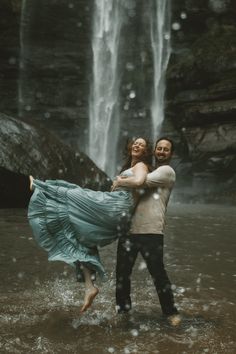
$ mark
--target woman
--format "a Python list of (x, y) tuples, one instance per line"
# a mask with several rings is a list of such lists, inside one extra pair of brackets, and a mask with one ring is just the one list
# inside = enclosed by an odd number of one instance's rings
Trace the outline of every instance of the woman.
[(104, 274), (104, 269), (100, 261), (97, 246), (102, 247), (112, 242), (124, 232), (124, 225), (128, 225), (129, 219), (138, 199), (138, 193), (134, 190), (143, 184), (146, 178), (151, 161), (152, 150), (147, 140), (142, 138), (138, 138), (128, 145), (126, 162), (122, 170), (121, 175), (117, 177), (113, 184), (111, 192), (103, 192), (84, 189), (77, 185), (58, 180), (49, 180), (45, 182), (33, 179), (30, 175), (30, 188), (34, 191), (29, 204), (28, 217), (35, 237), (40, 246), (47, 251), (49, 260), (60, 260), (72, 265), (79, 262), (85, 282), (85, 294), (84, 303), (81, 310), (83, 312), (91, 305), (99, 290), (93, 283), (92, 275), (96, 270), (102, 277)]

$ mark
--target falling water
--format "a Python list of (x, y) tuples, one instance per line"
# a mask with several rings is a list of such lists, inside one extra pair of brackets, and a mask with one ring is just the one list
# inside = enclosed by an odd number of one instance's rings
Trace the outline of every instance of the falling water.
[(151, 108), (152, 120), (152, 125), (153, 139), (155, 140), (160, 132), (161, 127), (164, 117), (164, 105), (165, 83), (165, 74), (169, 59), (170, 55), (170, 0), (158, 0), (154, 2), (154, 10), (151, 16), (151, 39), (153, 55), (154, 71), (154, 78), (153, 99)]
[(89, 140), (89, 155), (97, 164), (97, 165), (109, 175), (112, 176), (115, 171), (116, 155), (117, 145), (120, 127), (119, 118), (118, 95), (119, 97), (119, 81), (117, 64), (121, 26), (122, 24), (122, 0), (97, 0), (95, 4), (94, 17), (93, 38), (92, 42), (93, 56), (93, 80), (90, 95), (90, 117)]
[(24, 80), (23, 78), (24, 62), (25, 50), (23, 37), (24, 37), (25, 16), (26, 12), (25, 10), (26, 6), (26, 1), (28, 0), (23, 0), (22, 2), (21, 11), (20, 30), (20, 52), (19, 71), (18, 90), (18, 113), (19, 117), (23, 116), (24, 103), (23, 90), (23, 84)]

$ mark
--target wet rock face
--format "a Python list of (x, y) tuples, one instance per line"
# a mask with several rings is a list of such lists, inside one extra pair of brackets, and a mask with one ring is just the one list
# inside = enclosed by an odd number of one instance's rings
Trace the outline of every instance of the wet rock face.
[[(89, 158), (84, 154), (78, 151), (74, 151), (64, 144), (53, 135), (47, 131), (35, 125), (29, 124), (0, 113), (0, 182), (1, 188), (0, 203), (0, 207), (12, 206), (24, 206), (29, 197), (27, 176), (30, 174), (37, 178), (44, 179), (61, 179), (78, 184), (83, 187), (88, 187), (94, 189), (107, 189), (110, 183), (105, 174), (99, 170)], [(3, 201), (10, 200), (7, 204)], [(25, 199), (21, 196), (25, 193)]]
[(173, 10), (173, 21), (179, 24), (179, 29), (173, 32), (173, 51), (167, 74), (167, 89), (168, 115), (173, 125), (178, 132), (183, 155), (192, 164), (191, 173), (195, 175), (200, 174), (212, 176), (219, 176), (220, 180), (228, 180), (235, 179), (236, 171), (236, 161), (235, 157), (236, 147), (236, 24), (236, 9), (233, 1), (195, 1), (175, 2)]
[(17, 108), (18, 84), (17, 86), (19, 70), (18, 71), (19, 47), (19, 39), (20, 5), (21, 5), (19, 0), (19, 4), (15, 1), (2, 0), (0, 3), (0, 46), (1, 50), (0, 61), (0, 90), (1, 94), (0, 111), (8, 113), (16, 113)]
[(90, 39), (92, 28), (91, 18), (93, 5), (93, 1), (87, 0), (72, 1), (62, 0), (49, 1), (45, 0), (38, 2), (31, 0), (20, 1), (14, 0), (9, 1), (3, 0), (0, 5), (0, 12), (4, 14), (0, 19), (1, 32), (0, 37), (1, 50), (0, 67), (0, 87), (3, 98), (0, 103), (0, 111), (10, 115), (22, 117), (29, 117), (43, 122), (48, 129), (54, 132), (66, 142), (77, 148), (79, 139), (81, 146), (87, 140), (88, 114), (89, 81), (91, 76), (91, 64), (92, 56)]
[[(235, 139), (236, 89), (236, 15), (235, 0), (173, 0), (172, 5), (172, 51), (167, 74), (166, 115), (163, 131), (174, 138), (179, 161), (177, 171), (180, 180), (204, 177), (208, 176), (210, 180), (223, 181), (230, 186), (236, 185)], [(0, 111), (16, 117), (19, 112), (22, 117), (42, 122), (46, 128), (57, 134), (62, 140), (75, 147), (85, 146), (88, 138), (88, 110), (89, 82), (91, 78), (91, 62), (92, 58), (91, 41), (93, 0), (79, 0), (75, 2), (65, 0), (43, 1), (24, 0), (27, 10), (21, 24), (20, 19), (23, 1), (19, 0), (1, 0), (0, 5), (0, 12), (5, 14), (0, 19), (0, 42), (1, 46), (0, 67), (0, 88), (1, 94)], [(122, 58), (122, 62), (135, 63), (136, 69), (123, 73), (125, 85), (121, 87), (121, 103), (125, 101), (129, 82), (133, 83), (138, 96), (142, 97), (137, 103), (148, 111), (151, 94), (150, 84), (153, 74), (153, 67), (148, 54), (144, 69), (146, 73), (141, 75), (141, 58), (135, 62), (134, 57), (140, 56), (143, 48), (145, 53), (149, 51), (142, 22), (145, 18), (146, 2), (137, 2), (137, 16), (127, 19), (121, 46), (126, 49), (126, 57)], [(130, 126), (141, 135), (146, 133), (147, 128), (150, 124), (148, 116), (135, 116), (138, 110), (135, 104), (125, 113), (124, 126)], [(20, 38), (24, 35), (24, 60), (20, 63)], [(18, 94), (25, 96), (23, 102), (17, 102)], [(30, 43), (30, 54), (26, 49)], [(129, 35), (130, 39), (126, 39), (126, 31)]]

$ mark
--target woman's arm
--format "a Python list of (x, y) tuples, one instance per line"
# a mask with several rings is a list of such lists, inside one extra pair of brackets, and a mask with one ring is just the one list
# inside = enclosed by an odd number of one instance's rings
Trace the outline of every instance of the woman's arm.
[(114, 191), (117, 187), (121, 187), (136, 188), (142, 186), (145, 181), (147, 176), (148, 170), (147, 166), (142, 162), (138, 162), (132, 169), (133, 175), (131, 176), (126, 177), (124, 176), (117, 176), (116, 180), (114, 180), (112, 187), (112, 191)]

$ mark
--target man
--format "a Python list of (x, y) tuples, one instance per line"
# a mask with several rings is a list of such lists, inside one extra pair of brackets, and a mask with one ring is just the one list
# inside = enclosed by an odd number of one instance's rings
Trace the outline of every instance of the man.
[(163, 314), (167, 317), (171, 325), (178, 325), (181, 319), (174, 304), (174, 299), (171, 287), (171, 284), (166, 272), (163, 261), (163, 232), (165, 221), (165, 215), (168, 202), (175, 179), (175, 172), (169, 165), (174, 149), (173, 142), (165, 136), (156, 141), (154, 153), (156, 161), (156, 169), (152, 172), (148, 174), (145, 184), (148, 188), (140, 200), (133, 215), (131, 225), (130, 234), (119, 239), (117, 253), (116, 280), (116, 295), (117, 313), (123, 313), (128, 312), (131, 308), (130, 285), (130, 278), (132, 270), (139, 252), (140, 252), (146, 263), (148, 270), (152, 276), (159, 299)]

